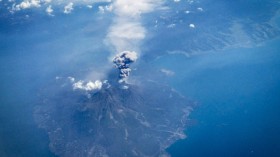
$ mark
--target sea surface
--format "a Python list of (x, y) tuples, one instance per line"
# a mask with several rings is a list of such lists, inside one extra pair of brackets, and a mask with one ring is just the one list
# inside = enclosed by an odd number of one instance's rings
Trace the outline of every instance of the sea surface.
[(171, 80), (175, 87), (185, 95), (197, 101), (198, 104), (192, 113), (190, 117), (193, 121), (190, 127), (186, 128), (187, 139), (178, 141), (167, 150), (175, 157), (201, 157), (205, 156), (216, 157), (234, 157), (238, 156), (247, 157), (262, 157), (266, 156), (273, 157), (278, 157), (280, 154), (280, 138), (279, 134), (280, 130), (280, 47), (280, 38), (249, 48), (231, 48), (213, 53), (186, 59), (185, 64), (185, 69), (181, 69), (178, 73), (185, 73), (175, 80)]

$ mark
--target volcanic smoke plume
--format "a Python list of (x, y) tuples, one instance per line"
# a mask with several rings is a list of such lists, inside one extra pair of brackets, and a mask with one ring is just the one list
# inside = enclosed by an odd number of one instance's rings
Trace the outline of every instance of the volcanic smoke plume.
[(127, 77), (128, 77), (131, 70), (130, 68), (130, 64), (136, 61), (137, 59), (137, 53), (133, 51), (124, 51), (119, 54), (114, 57), (113, 62), (115, 65), (117, 69), (118, 67), (119, 71), (119, 76), (120, 80), (119, 81), (120, 83), (125, 81)]

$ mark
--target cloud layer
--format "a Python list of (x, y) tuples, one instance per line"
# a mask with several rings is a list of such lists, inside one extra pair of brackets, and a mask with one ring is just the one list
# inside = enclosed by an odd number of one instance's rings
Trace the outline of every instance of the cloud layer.
[(74, 8), (73, 7), (74, 4), (71, 2), (67, 4), (64, 8), (64, 13), (67, 14), (71, 13)]
[(47, 11), (46, 12), (47, 14), (52, 15), (53, 11), (54, 11), (53, 8), (50, 8), (51, 5), (55, 8), (61, 9), (61, 7), (63, 7), (62, 10), (61, 11), (66, 14), (68, 14), (72, 12), (73, 9), (74, 11), (74, 5), (80, 6), (84, 6), (88, 7), (95, 3), (102, 2), (111, 3), (111, 0), (69, 0), (24, 0), (17, 2), (13, 0), (11, 0), (8, 2), (12, 4), (12, 6), (10, 7), (8, 7), (11, 12), (34, 8), (42, 8)]

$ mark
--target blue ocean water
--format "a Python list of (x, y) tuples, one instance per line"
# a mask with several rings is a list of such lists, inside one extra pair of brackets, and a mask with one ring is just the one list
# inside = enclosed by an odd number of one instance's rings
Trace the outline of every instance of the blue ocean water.
[[(197, 101), (198, 105), (189, 118), (196, 121), (193, 125), (187, 128), (186, 133), (188, 137), (184, 140), (180, 140), (167, 150), (175, 157), (187, 157), (185, 156), (198, 157), (206, 156), (215, 157), (234, 157), (238, 156), (247, 157), (265, 157), (263, 156), (278, 157), (280, 153), (279, 135), (280, 129), (280, 52), (280, 40), (277, 39), (253, 48), (234, 48), (202, 56), (185, 59), (185, 70), (181, 69), (178, 73), (185, 73), (180, 75), (181, 79), (173, 82), (178, 89), (186, 95)], [(199, 65), (196, 67), (192, 66)]]

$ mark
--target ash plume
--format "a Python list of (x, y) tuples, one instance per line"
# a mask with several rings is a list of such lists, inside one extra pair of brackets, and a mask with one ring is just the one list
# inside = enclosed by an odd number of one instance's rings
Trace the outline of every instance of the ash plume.
[(136, 61), (138, 57), (137, 58), (137, 53), (133, 51), (124, 51), (114, 57), (113, 62), (115, 65), (119, 70), (119, 76), (120, 80), (119, 81), (120, 83), (125, 82), (129, 75), (131, 70), (130, 68), (130, 64)]

